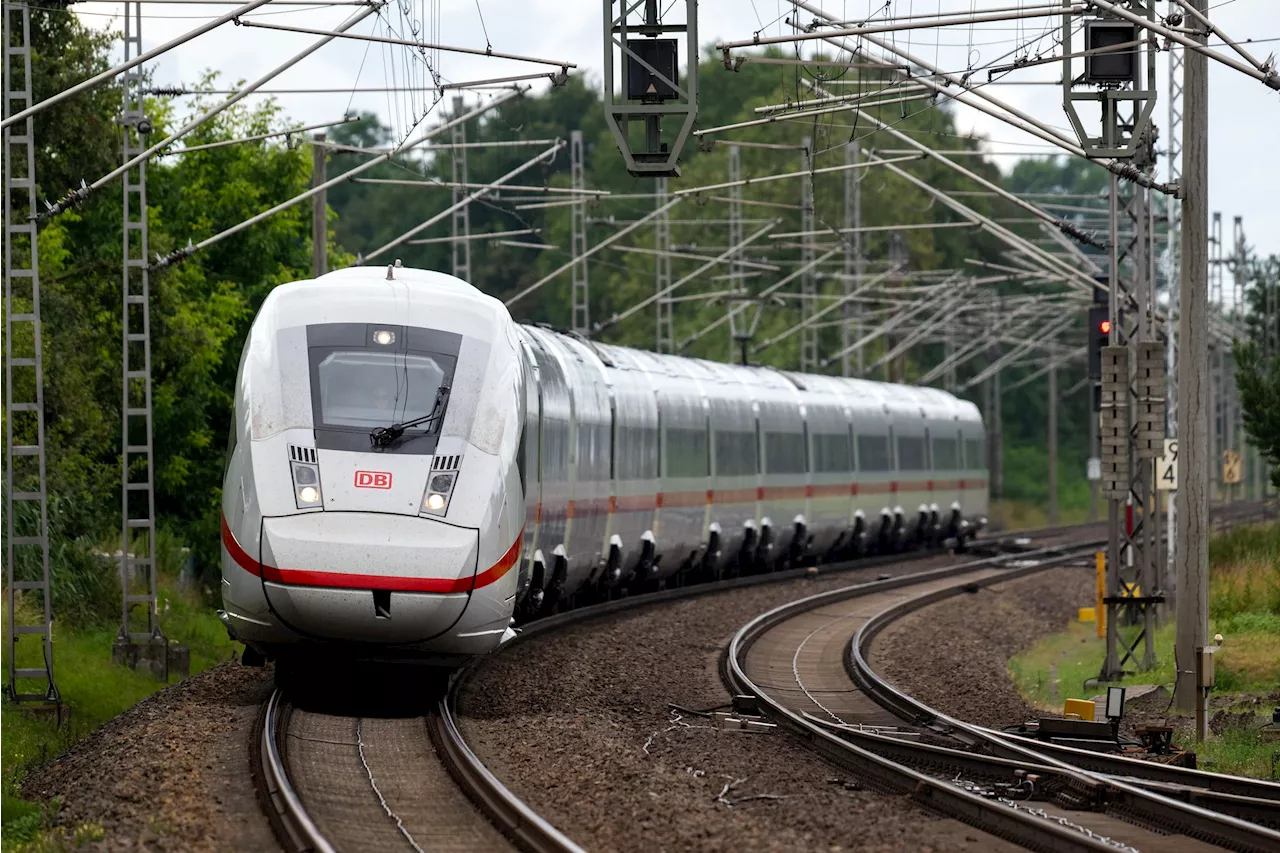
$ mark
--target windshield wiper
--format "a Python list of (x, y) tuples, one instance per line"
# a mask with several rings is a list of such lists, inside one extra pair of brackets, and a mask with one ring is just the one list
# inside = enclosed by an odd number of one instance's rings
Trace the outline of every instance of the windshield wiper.
[(430, 414), (386, 427), (376, 427), (370, 433), (370, 439), (372, 446), (382, 448), (389, 447), (404, 434), (407, 429), (425, 424), (434, 423), (438, 429), (443, 416), (444, 406), (450, 392), (450, 387), (442, 384), (438, 390), (433, 408)]

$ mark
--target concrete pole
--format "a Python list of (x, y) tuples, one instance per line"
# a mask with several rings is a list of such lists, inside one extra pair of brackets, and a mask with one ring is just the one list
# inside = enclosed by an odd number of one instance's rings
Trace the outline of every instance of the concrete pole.
[[(1208, 503), (1209, 447), (1208, 396), (1208, 58), (1198, 50), (1184, 53), (1183, 195), (1182, 210), (1180, 308), (1178, 335), (1178, 412), (1180, 477), (1176, 500), (1176, 572), (1177, 576), (1175, 704), (1180, 711), (1194, 711), (1198, 691), (1195, 675), (1196, 648), (1206, 645), (1208, 606)], [(1193, 6), (1204, 14), (1209, 0), (1191, 0)], [(1201, 34), (1191, 37), (1202, 46), (1207, 39)]]
[(1058, 388), (1056, 363), (1051, 361), (1048, 373), (1048, 525), (1057, 525), (1058, 493)]
[[(321, 189), (313, 198), (312, 237), (312, 277), (317, 278), (327, 273), (327, 190)], [(327, 149), (323, 144), (326, 138), (325, 132), (318, 132), (314, 136), (315, 143), (312, 147), (313, 153), (313, 170), (312, 187), (323, 187), (327, 180)]]

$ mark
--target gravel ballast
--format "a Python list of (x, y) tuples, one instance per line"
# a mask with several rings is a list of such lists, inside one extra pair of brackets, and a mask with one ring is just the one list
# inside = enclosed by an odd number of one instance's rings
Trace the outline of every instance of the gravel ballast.
[(748, 619), (772, 607), (817, 592), (907, 571), (901, 568), (869, 570), (721, 593), (600, 618), (522, 642), (489, 661), (463, 691), (459, 708), (461, 730), (474, 751), (517, 796), (579, 844), (593, 851), (674, 850), (739, 851), (749, 850), (882, 851), (1002, 850), (1017, 849), (963, 824), (926, 813), (901, 796), (870, 792), (847, 773), (829, 765), (781, 731), (761, 734), (719, 731), (698, 715), (669, 708), (669, 703), (701, 711), (730, 701), (717, 667), (730, 638)]
[(89, 823), (101, 825), (105, 836), (91, 848), (104, 850), (210, 851), (279, 849), (257, 800), (250, 774), (249, 743), (260, 705), (271, 692), (271, 672), (226, 663), (165, 688), (92, 732), (60, 757), (33, 770), (24, 780), (21, 793), (30, 799), (60, 798), (62, 805), (55, 818), (58, 825), (69, 828)]
[(962, 720), (984, 726), (1000, 727), (1037, 718), (1040, 714), (1022, 699), (1008, 670), (1008, 660), (1046, 635), (1064, 630), (1082, 605), (1093, 601), (1095, 578), (1092, 567), (1056, 567), (1023, 579), (984, 588), (934, 603), (895, 622), (872, 641), (869, 663), (878, 674), (926, 705)]

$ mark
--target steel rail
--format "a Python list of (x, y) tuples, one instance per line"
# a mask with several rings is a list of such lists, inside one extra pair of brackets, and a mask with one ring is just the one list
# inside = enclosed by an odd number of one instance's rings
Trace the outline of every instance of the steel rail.
[[(696, 583), (606, 602), (559, 613), (538, 619), (519, 629), (518, 635), (492, 655), (474, 661), (460, 669), (434, 713), (438, 719), (430, 724), (433, 740), (447, 768), (464, 791), (507, 837), (524, 850), (542, 853), (580, 849), (570, 840), (526, 806), (487, 770), (465, 743), (456, 722), (457, 698), (466, 684), (480, 672), (486, 662), (517, 644), (572, 625), (639, 607), (748, 587), (800, 579), (809, 575), (807, 567), (754, 575), (746, 575), (715, 582)], [(925, 550), (911, 554), (893, 554), (840, 562), (826, 567), (823, 574), (904, 563), (939, 556), (939, 551)], [(896, 579), (865, 584), (882, 588)], [(992, 544), (1006, 542), (1010, 535), (991, 539)], [(1070, 526), (1045, 530), (1054, 532), (1077, 529)]]
[(453, 688), (439, 702), (437, 708), (427, 716), (427, 728), (438, 756), (461, 790), (503, 834), (525, 853), (586, 853), (583, 849), (530, 808), (497, 779), (467, 745), (458, 727), (454, 714)]
[[(1025, 566), (994, 576), (997, 581), (1019, 576), (1075, 557), (1077, 551), (1097, 545), (1092, 543), (1072, 546), (1070, 551), (1053, 548), (966, 562), (946, 568), (829, 591), (786, 604), (755, 617), (735, 634), (722, 661), (722, 674), (733, 690), (756, 697), (772, 719), (802, 738), (812, 748), (835, 763), (858, 772), (888, 791), (907, 793), (921, 805), (1033, 849), (1056, 851), (1114, 851), (1114, 847), (1081, 833), (1000, 804), (912, 768), (837, 736), (827, 727), (784, 706), (752, 681), (743, 667), (748, 649), (769, 630), (803, 612), (808, 612), (830, 602), (915, 585), (930, 580), (962, 576), (1015, 559), (1049, 558), (1034, 566)], [(916, 745), (903, 743), (899, 749), (913, 749)]]
[[(1105, 774), (1047, 754), (1045, 750), (1015, 742), (997, 732), (960, 721), (916, 700), (878, 676), (866, 661), (866, 652), (875, 636), (907, 613), (960, 593), (963, 588), (955, 587), (917, 596), (881, 611), (859, 627), (845, 655), (845, 665), (854, 683), (884, 707), (903, 719), (989, 749), (998, 756), (1040, 764), (1080, 774), (1102, 785), (1101, 796), (1108, 807), (1162, 828), (1174, 828), (1180, 833), (1240, 851), (1266, 851), (1280, 848), (1280, 832), (1231, 814), (1238, 809), (1250, 815), (1256, 814), (1258, 804), (1247, 800), (1272, 800), (1272, 808), (1279, 809), (1280, 786), (1265, 784), (1250, 787), (1243, 803), (1225, 797), (1204, 796), (1201, 801), (1218, 805), (1224, 811), (1216, 811), (1182, 799), (1176, 799), (1139, 786), (1125, 778), (1144, 778), (1143, 762), (1127, 760)], [(1184, 779), (1200, 779), (1194, 786), (1212, 794), (1219, 774), (1187, 770)], [(984, 586), (1003, 581), (1004, 576), (976, 581), (975, 585)], [(1249, 782), (1237, 776), (1231, 783), (1239, 791)], [(1099, 754), (1090, 754), (1095, 765), (1106, 762)]]
[(275, 689), (269, 698), (260, 717), (261, 732), (258, 741), (258, 760), (255, 778), (269, 818), (277, 837), (290, 853), (335, 853), (334, 849), (318, 828), (307, 812), (290, 780), (284, 752), (281, 748), (283, 734), (288, 721), (289, 707), (283, 702), (281, 690)]
[[(456, 722), (456, 700), (463, 687), (494, 655), (472, 661), (455, 675), (445, 696), (425, 718), (428, 733), (445, 768), (473, 804), (522, 850), (538, 853), (581, 853), (580, 847), (517, 798), (483, 764), (466, 743)], [(278, 839), (292, 853), (334, 853), (334, 849), (310, 817), (289, 778), (282, 736), (288, 721), (289, 707), (278, 688), (264, 705), (254, 746), (259, 758), (254, 762), (256, 786)], [(501, 647), (495, 655), (520, 642), (575, 624), (637, 607), (748, 587), (801, 579), (809, 574), (805, 567), (711, 582), (690, 584), (588, 606), (541, 618), (519, 629), (518, 636)], [(823, 574), (903, 564), (939, 556), (935, 549), (903, 554), (889, 554), (844, 561), (823, 567)], [(1014, 532), (983, 540), (981, 544), (999, 545), (1020, 534)], [(1078, 527), (1046, 528), (1043, 533), (1057, 533)]]

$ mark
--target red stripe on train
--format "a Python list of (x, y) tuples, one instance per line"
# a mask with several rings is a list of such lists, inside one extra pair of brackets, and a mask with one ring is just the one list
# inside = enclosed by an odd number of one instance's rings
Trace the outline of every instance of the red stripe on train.
[(265, 565), (252, 558), (237, 542), (224, 516), (221, 520), (222, 542), (228, 554), (241, 568), (268, 581), (300, 585), (339, 588), (374, 589), (415, 592), (448, 593), (469, 592), (499, 581), (517, 562), (522, 549), (523, 530), (507, 551), (494, 565), (472, 577), (450, 579), (402, 577), (297, 569), (286, 569)]

